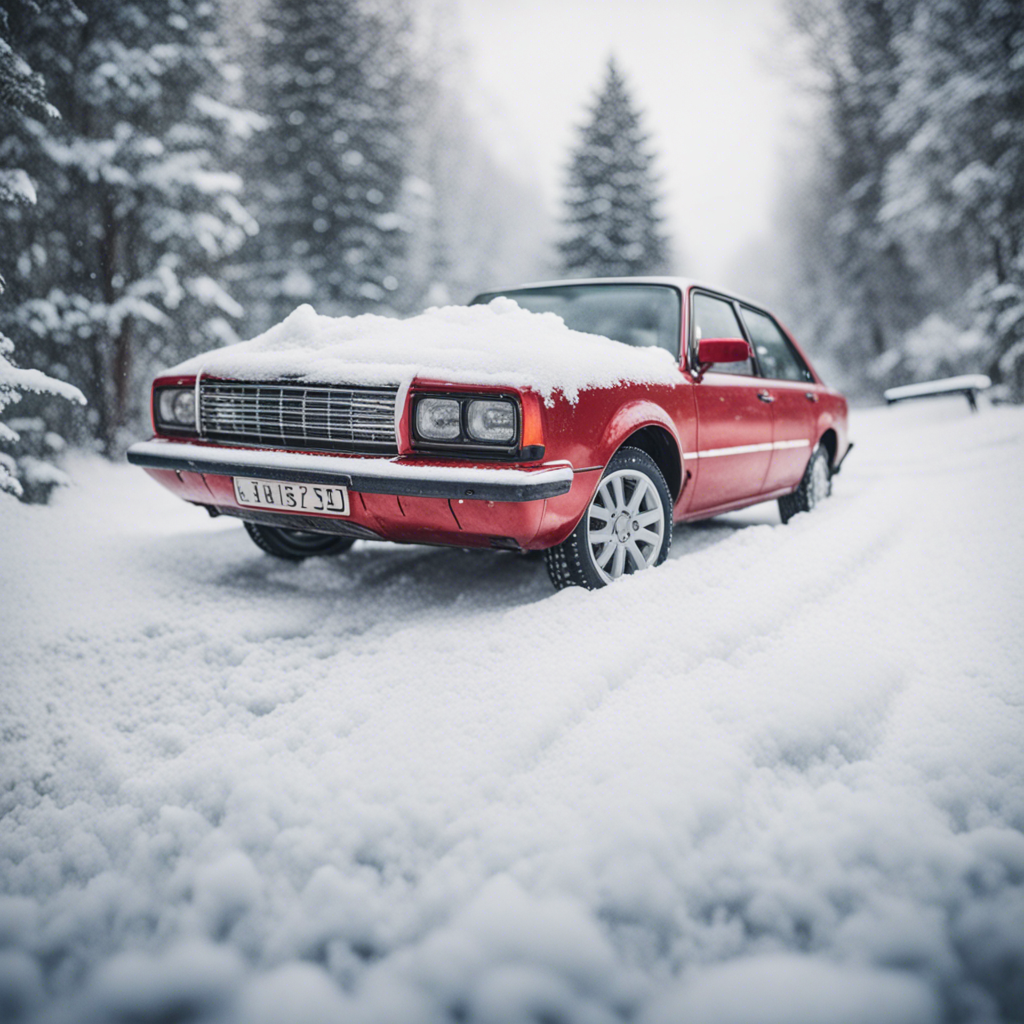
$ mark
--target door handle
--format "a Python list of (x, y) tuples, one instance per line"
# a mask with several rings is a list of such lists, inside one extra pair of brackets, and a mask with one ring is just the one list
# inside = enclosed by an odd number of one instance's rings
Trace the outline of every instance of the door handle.
[(818, 403), (818, 397), (815, 393), (811, 392), (805, 392), (805, 398), (810, 401), (814, 403)]
[(774, 397), (770, 393), (766, 391), (761, 391), (757, 393), (757, 398), (761, 401), (767, 403), (771, 403), (775, 401)]

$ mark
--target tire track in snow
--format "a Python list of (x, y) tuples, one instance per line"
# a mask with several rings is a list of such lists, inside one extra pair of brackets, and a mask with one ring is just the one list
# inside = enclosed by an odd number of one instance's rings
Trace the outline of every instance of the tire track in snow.
[[(870, 568), (882, 560), (901, 534), (902, 526), (894, 519), (881, 536), (867, 529), (812, 573), (798, 573), (802, 586), (784, 603), (772, 606), (737, 645), (730, 627), (737, 613), (733, 601), (727, 601), (701, 621), (711, 623), (696, 651), (688, 648), (682, 659), (656, 645), (662, 623), (645, 623), (646, 629), (622, 630), (613, 646), (607, 638), (597, 659), (586, 655), (558, 683), (563, 690), (581, 689), (586, 699), (568, 702), (558, 723), (549, 722), (529, 741), (512, 748), (500, 776), (501, 782), (488, 796), (495, 807), (521, 806), (533, 786), (567, 771), (592, 736), (607, 731), (638, 698), (669, 708), (675, 691), (708, 675), (709, 692), (713, 692), (716, 665), (732, 663), (742, 673), (757, 656), (770, 660), (772, 650), (785, 642), (786, 630), (804, 615), (818, 615), (824, 602), (856, 584)], [(790, 558), (789, 545), (806, 545), (808, 536), (775, 543), (779, 530), (768, 527), (755, 542), (742, 541), (738, 534), (713, 552), (718, 557), (731, 546), (732, 571), (744, 562), (749, 547), (767, 551), (769, 557), (758, 565), (760, 573), (779, 576)], [(867, 756), (878, 739), (892, 696), (900, 681), (888, 678), (880, 691), (875, 688), (841, 712), (859, 719), (868, 705), (882, 703), (868, 740), (855, 735), (845, 740), (845, 754)], [(776, 767), (779, 761), (789, 761), (791, 771), (800, 757), (815, 757), (797, 731), (787, 747), (771, 754), (755, 733), (745, 745), (752, 750), (752, 767)], [(466, 839), (472, 850), (507, 846), (507, 824), (500, 816), (481, 832), (479, 825)], [(661, 576), (638, 577), (635, 589), (659, 587), (664, 592), (660, 607), (679, 607), (670, 594), (680, 589), (681, 570), (672, 581), (669, 569)], [(537, 870), (537, 854), (526, 848), (510, 855), (502, 870)], [(705, 825), (692, 824), (693, 836), (711, 835), (721, 826), (721, 809), (716, 807)], [(836, 525), (811, 517), (803, 533), (828, 536)], [(714, 595), (715, 586), (684, 587), (685, 597)], [(707, 701), (696, 694), (689, 700), (695, 712), (707, 716)], [(721, 767), (730, 777), (748, 767), (725, 763)], [(592, 646), (584, 640), (580, 649), (590, 652)], [(557, 847), (556, 828), (549, 839)], [(820, 754), (827, 757), (830, 739)], [(526, 671), (540, 671), (539, 663)], [(846, 514), (857, 516), (855, 507)]]
[[(639, 577), (616, 589), (586, 595), (586, 601), (612, 606), (616, 627), (611, 634), (591, 632), (581, 647), (602, 651), (599, 674), (610, 681), (600, 701), (565, 722), (568, 729), (579, 727), (589, 716), (599, 713), (608, 696), (657, 664), (663, 667), (673, 660), (684, 675), (695, 674), (707, 661), (721, 661), (752, 653), (844, 590), (856, 586), (863, 575), (886, 556), (903, 534), (904, 526), (897, 515), (880, 524), (864, 517), (859, 507), (871, 497), (866, 494), (842, 508), (827, 508), (814, 516), (799, 516), (787, 527), (741, 527), (735, 533), (663, 567), (658, 574)], [(742, 572), (763, 549), (766, 557), (757, 564), (757, 576), (775, 579), (779, 585), (768, 604), (756, 593), (738, 601), (735, 596)], [(676, 638), (672, 628), (690, 617), (662, 616), (653, 622), (632, 609), (651, 605), (675, 611), (683, 603), (701, 608), (692, 618), (694, 627), (664, 653), (665, 638)], [(828, 550), (822, 560), (810, 567), (802, 560), (809, 543), (819, 555), (825, 538)], [(557, 735), (540, 745), (540, 755), (558, 743)], [(679, 580), (684, 573), (697, 580), (693, 586)], [(620, 601), (626, 585), (631, 587), (630, 600)], [(594, 673), (595, 667), (588, 662), (581, 674)], [(745, 532), (759, 531), (755, 539), (746, 540)], [(700, 574), (706, 570), (714, 578), (712, 583)], [(604, 661), (609, 657), (614, 666), (609, 670)]]

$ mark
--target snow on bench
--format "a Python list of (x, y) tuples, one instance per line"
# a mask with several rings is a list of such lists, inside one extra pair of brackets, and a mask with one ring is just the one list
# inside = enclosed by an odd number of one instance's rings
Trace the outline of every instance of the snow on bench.
[(904, 400), (953, 394), (964, 394), (972, 411), (977, 411), (976, 394), (991, 387), (991, 380), (987, 375), (973, 374), (895, 387), (885, 390), (884, 397), (888, 405)]

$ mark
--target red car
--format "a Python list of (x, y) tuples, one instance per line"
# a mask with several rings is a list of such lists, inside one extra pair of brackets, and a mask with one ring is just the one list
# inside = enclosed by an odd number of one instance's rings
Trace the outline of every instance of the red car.
[[(364, 364), (321, 361), (295, 371), (284, 355), (308, 323), (296, 315), (287, 344), (266, 343), (247, 357), (245, 346), (217, 362), (221, 349), (154, 380), (152, 398), (154, 439), (131, 446), (127, 458), (188, 502), (242, 519), (254, 541), (269, 554), (291, 559), (345, 552), (358, 538), (543, 552), (554, 585), (594, 588), (665, 561), (675, 525), (777, 498), (783, 522), (823, 500), (849, 449), (846, 400), (824, 384), (801, 349), (766, 309), (722, 291), (677, 278), (619, 278), (542, 283), (478, 296), (470, 306), (429, 312), (447, 316), (454, 332), (491, 309), (515, 315), (501, 322), (523, 337), (523, 359), (502, 373), (472, 372), (461, 348), (451, 350), (452, 373), (397, 370), (385, 383), (367, 384)], [(534, 326), (605, 346), (575, 350), (565, 364), (594, 362), (594, 372), (580, 386), (554, 385), (545, 375), (547, 344), (526, 346)], [(370, 318), (330, 320), (352, 335), (363, 321), (379, 332), (407, 322)], [(329, 322), (304, 306), (310, 327)], [(629, 363), (657, 369), (632, 374)]]

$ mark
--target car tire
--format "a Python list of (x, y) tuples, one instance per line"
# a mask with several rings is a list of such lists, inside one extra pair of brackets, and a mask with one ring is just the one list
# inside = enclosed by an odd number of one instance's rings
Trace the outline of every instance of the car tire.
[(809, 512), (831, 494), (831, 482), (832, 474), (827, 450), (820, 444), (814, 451), (799, 485), (793, 493), (778, 499), (778, 506), (781, 519), (784, 524), (801, 512)]
[(570, 536), (562, 543), (544, 552), (549, 576), (557, 590), (571, 586), (598, 589), (624, 576), (659, 565), (665, 560), (671, 547), (673, 527), (671, 496), (663, 474), (652, 457), (642, 450), (624, 446), (611, 459), (585, 513)]
[(246, 521), (244, 525), (251, 539), (265, 552), (275, 557), (293, 561), (300, 561), (309, 557), (338, 555), (350, 549), (354, 543), (354, 538), (270, 526)]

